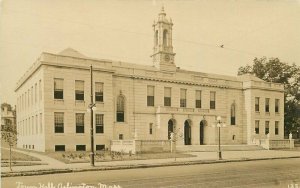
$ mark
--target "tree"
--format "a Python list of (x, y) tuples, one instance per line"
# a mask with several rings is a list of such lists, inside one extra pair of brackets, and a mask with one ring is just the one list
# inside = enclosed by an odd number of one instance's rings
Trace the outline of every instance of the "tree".
[(170, 135), (171, 139), (170, 137), (171, 145), (171, 152), (175, 153), (174, 154), (174, 159), (176, 162), (176, 145), (177, 141), (183, 138), (183, 135), (179, 127), (178, 130), (175, 125), (174, 129), (176, 129), (172, 132), (170, 132), (171, 136)]
[(1, 105), (1, 109), (4, 110), (4, 107), (7, 107), (7, 110), (10, 111), (12, 110), (12, 106), (10, 104), (6, 103), (2, 103)]
[(268, 82), (272, 82), (284, 84), (284, 96), (285, 110), (284, 117), (285, 135), (288, 135), (289, 132), (294, 132), (300, 128), (300, 115), (298, 114), (299, 110), (300, 98), (300, 67), (294, 64), (290, 65), (286, 63), (282, 62), (277, 58), (271, 58), (267, 59), (265, 56), (261, 58), (255, 58), (252, 65), (247, 65), (238, 69), (238, 75), (248, 74), (252, 74), (261, 79)]
[(8, 125), (4, 125), (2, 126), (1, 127), (1, 135), (3, 140), (4, 138), (4, 141), (8, 143), (9, 147), (9, 157), (10, 155), (9, 164), (10, 169), (12, 172), (12, 168), (11, 164), (12, 160), (12, 155), (11, 150), (13, 146), (17, 143), (17, 130), (15, 126)]

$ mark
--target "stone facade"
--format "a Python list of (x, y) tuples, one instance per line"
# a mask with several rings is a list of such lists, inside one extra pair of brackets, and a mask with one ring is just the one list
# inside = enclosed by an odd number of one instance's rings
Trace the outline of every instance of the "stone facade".
[[(218, 130), (215, 126), (217, 116), (221, 116), (223, 121), (227, 126), (221, 129), (221, 144), (253, 144), (255, 139), (266, 138), (265, 130), (269, 130), (270, 138), (283, 139), (284, 129), (284, 101), (283, 86), (275, 83), (268, 83), (250, 75), (236, 77), (198, 72), (179, 69), (175, 64), (175, 55), (172, 44), (172, 22), (162, 10), (158, 18), (153, 25), (154, 31), (153, 66), (140, 65), (114, 61), (89, 58), (70, 48), (58, 54), (53, 54), (44, 52), (19, 81), (16, 88), (17, 100), (18, 147), (43, 151), (66, 150), (90, 150), (90, 113), (86, 111), (89, 107), (91, 91), (90, 70), (90, 65), (93, 65), (93, 88), (94, 100), (97, 108), (94, 112), (95, 142), (96, 149), (109, 148), (111, 140), (125, 139), (150, 140), (167, 140), (171, 131), (178, 131), (182, 137), (178, 138), (178, 145), (191, 145), (209, 144), (213, 145), (218, 143)], [(259, 133), (255, 127), (259, 120)], [(77, 114), (83, 114), (80, 118)], [(268, 123), (269, 128), (265, 129)]]

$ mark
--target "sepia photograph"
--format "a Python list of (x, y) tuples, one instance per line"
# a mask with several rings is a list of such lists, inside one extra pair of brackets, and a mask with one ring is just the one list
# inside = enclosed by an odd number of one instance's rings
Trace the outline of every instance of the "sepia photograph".
[(1, 188), (178, 188), (240, 188), (300, 188), (300, 0), (0, 0), (0, 84), (1, 124)]

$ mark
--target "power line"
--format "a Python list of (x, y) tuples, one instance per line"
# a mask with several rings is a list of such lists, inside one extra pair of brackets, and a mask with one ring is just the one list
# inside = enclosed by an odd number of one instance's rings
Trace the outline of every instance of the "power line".
[[(148, 33), (144, 33), (135, 31), (132, 31), (120, 28), (112, 27), (108, 27), (104, 25), (106, 24), (93, 24), (95, 25), (88, 24), (84, 22), (77, 21), (65, 19), (60, 19), (59, 21), (55, 19), (51, 18), (45, 18), (45, 16), (40, 14), (34, 14), (36, 15), (43, 19), (49, 20), (53, 22), (62, 22), (60, 21), (71, 23), (82, 25), (88, 27), (93, 30), (95, 31), (95, 28), (100, 27), (105, 28), (103, 29), (113, 30), (125, 33), (130, 33), (147, 37), (153, 37), (153, 35)], [(183, 42), (185, 43), (197, 45), (207, 47), (220, 49), (221, 48), (226, 50), (229, 51), (237, 52), (242, 54), (253, 55), (259, 55), (251, 52), (234, 48), (228, 48), (227, 45), (238, 39), (235, 39), (225, 43), (226, 45), (225, 47), (224, 44), (220, 45), (217, 44), (207, 43), (197, 41), (193, 41), (182, 39), (178, 39), (174, 38), (173, 41)], [(10, 12), (14, 12), (27, 15), (33, 15), (31, 14), (25, 13), (21, 11), (17, 11), (8, 9)], [(258, 29), (262, 29), (267, 26), (274, 23), (274, 21), (273, 20), (270, 24), (262, 26)], [(133, 58), (133, 57), (130, 59), (141, 59), (139, 58)], [(9, 41), (1, 41), (4, 42), (8, 42), (12, 43)], [(260, 55), (260, 56), (264, 56), (262, 55)], [(21, 44), (23, 43), (18, 43)]]

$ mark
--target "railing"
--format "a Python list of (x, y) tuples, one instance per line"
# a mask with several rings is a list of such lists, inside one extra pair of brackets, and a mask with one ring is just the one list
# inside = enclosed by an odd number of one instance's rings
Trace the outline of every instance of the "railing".
[(290, 148), (290, 149), (294, 148), (294, 140), (292, 139), (282, 139), (274, 140), (264, 139), (260, 139), (259, 144), (260, 145), (264, 148), (267, 149), (281, 149)]
[(111, 151), (115, 151), (129, 153), (133, 153), (137, 152), (135, 150), (135, 145), (134, 140), (111, 140)]
[(171, 144), (169, 140), (111, 140), (111, 151), (116, 151), (121, 152), (130, 153), (130, 152), (134, 154), (142, 152), (161, 152), (166, 151), (164, 152), (170, 151)]
[(283, 85), (281, 84), (275, 83), (265, 82), (257, 81), (253, 81), (252, 84), (254, 86), (269, 88), (283, 89)]
[(270, 149), (285, 148), (294, 148), (294, 140), (290, 139), (292, 140), (288, 139), (283, 139), (285, 140), (269, 140), (269, 145)]

